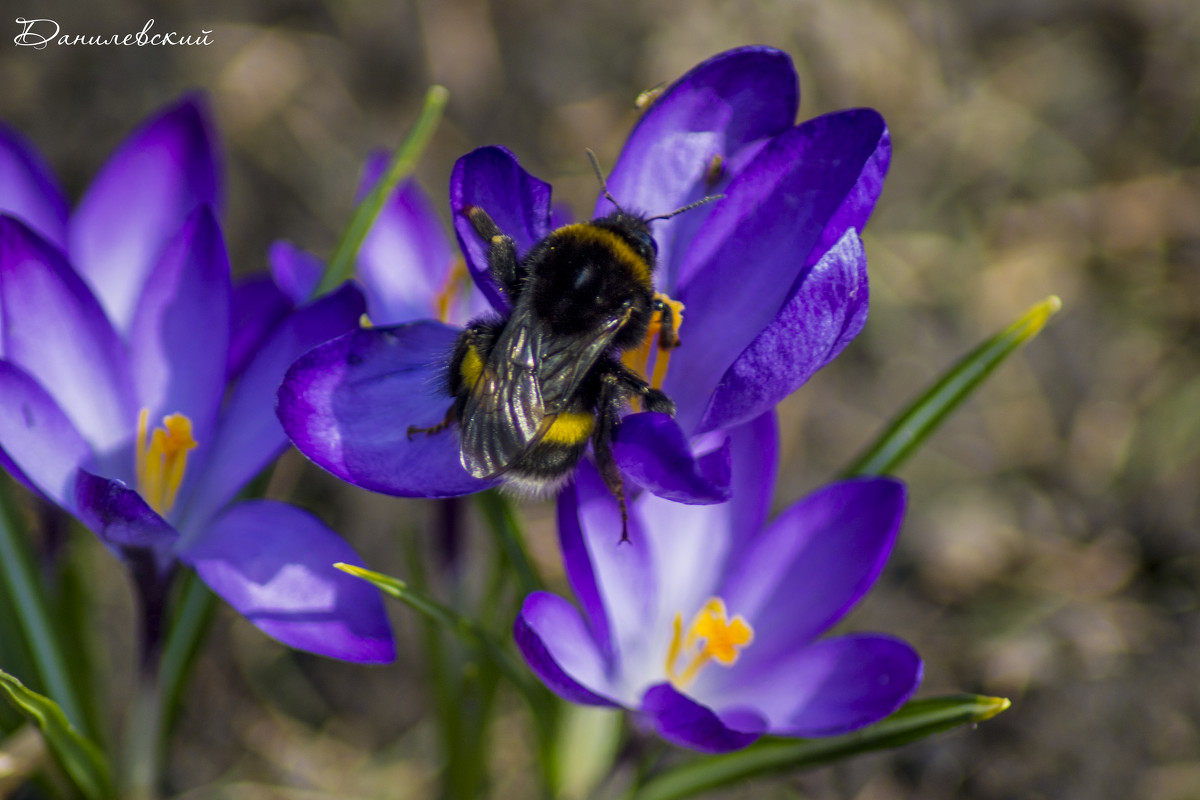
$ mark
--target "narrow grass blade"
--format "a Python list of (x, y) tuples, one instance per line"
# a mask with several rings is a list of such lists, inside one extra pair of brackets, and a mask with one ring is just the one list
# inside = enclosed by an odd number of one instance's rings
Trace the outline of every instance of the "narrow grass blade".
[(406, 138), (393, 153), (384, 177), (357, 207), (337, 247), (315, 292), (316, 297), (329, 292), (353, 276), (357, 256), (362, 244), (386, 201), (400, 181), (412, 173), (420, 156), (424, 151), (439, 123), (449, 97), (447, 89), (436, 85), (428, 89), (421, 112)]
[(115, 796), (108, 766), (97, 747), (72, 726), (58, 704), (46, 697), (26, 688), (19, 680), (0, 670), (0, 691), (16, 708), (37, 725), (56, 760), (87, 800), (113, 800)]
[(16, 522), (6, 484), (0, 483), (0, 587), (7, 589), (20, 626), (43, 686), (61, 707), (67, 718), (82, 728), (87, 722), (59, 640), (33, 559)]
[(475, 622), (433, 599), (413, 589), (402, 580), (360, 567), (338, 562), (334, 566), (349, 574), (370, 582), (386, 594), (399, 600), (418, 612), (441, 625), (487, 659), (524, 694), (531, 694), (539, 689), (530, 676), (515, 660), (509, 652), (486, 631)]
[(1061, 300), (1055, 296), (1049, 296), (1033, 306), (1009, 327), (984, 342), (955, 365), (893, 421), (871, 446), (842, 474), (846, 477), (887, 474), (894, 471), (941, 423), (951, 411), (958, 407), (1005, 358), (1040, 332), (1050, 317), (1061, 308)]
[(968, 695), (953, 695), (912, 701), (887, 718), (867, 728), (846, 735), (821, 739), (767, 739), (735, 753), (698, 759), (660, 774), (632, 794), (633, 800), (673, 800), (687, 797), (749, 779), (780, 773), (812, 768), (866, 752), (894, 747), (962, 725), (975, 723), (988, 719), (1009, 707), (1008, 699)]

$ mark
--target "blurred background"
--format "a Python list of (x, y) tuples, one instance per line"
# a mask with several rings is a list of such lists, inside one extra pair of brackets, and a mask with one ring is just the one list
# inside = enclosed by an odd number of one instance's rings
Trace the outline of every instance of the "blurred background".
[[(910, 509), (898, 550), (873, 595), (849, 618), (848, 627), (889, 631), (913, 642), (927, 660), (923, 695), (967, 691), (1011, 697), (1014, 707), (988, 723), (829, 769), (751, 784), (713, 796), (787, 798), (1120, 798), (1178, 800), (1200, 796), (1200, 5), (1191, 0), (760, 0), (736, 5), (719, 0), (502, 0), (75, 2), (11, 0), (9, 16), (54, 18), (68, 34), (136, 33), (152, 17), (156, 32), (210, 33), (211, 47), (33, 49), (0, 42), (0, 116), (38, 144), (74, 198), (138, 120), (192, 88), (205, 90), (216, 114), (226, 157), (229, 201), (224, 225), (238, 272), (262, 270), (268, 243), (281, 236), (327, 256), (348, 216), (364, 158), (401, 140), (431, 81), (450, 88), (451, 105), (417, 175), (443, 210), (453, 159), (479, 144), (504, 144), (577, 210), (588, 211), (596, 190), (584, 147), (610, 166), (637, 114), (636, 95), (730, 46), (763, 42), (790, 53), (802, 78), (802, 118), (852, 106), (874, 106), (889, 122), (894, 146), (891, 174), (864, 238), (871, 263), (872, 309), (866, 330), (837, 361), (784, 403), (780, 508), (831, 477), (871, 439), (889, 417), (957, 358), (1047, 294), (1061, 295), (1064, 308), (1042, 335), (1006, 364), (899, 473), (910, 485)], [(365, 669), (287, 652), (222, 607), (188, 692), (166, 776), (188, 798), (420, 798), (435, 795), (438, 753), (421, 639), (408, 611), (394, 609), (403, 654), (391, 668)], [(447, 548), (442, 508), (344, 488), (292, 453), (277, 471), (270, 491), (313, 507), (347, 536), (377, 570), (405, 576), (413, 549), (454, 556), (460, 577), (492, 546), (478, 529)], [(88, 535), (77, 534), (69, 551), (79, 591), (94, 599), (87, 652), (105, 676), (95, 690), (117, 722), (132, 689), (132, 600), (122, 572)], [(535, 787), (526, 718), (516, 699), (501, 695), (489, 750), (493, 797), (528, 797)], [(561, 581), (549, 506), (528, 506), (534, 548), (546, 572)], [(479, 528), (470, 505), (462, 506), (468, 529)]]

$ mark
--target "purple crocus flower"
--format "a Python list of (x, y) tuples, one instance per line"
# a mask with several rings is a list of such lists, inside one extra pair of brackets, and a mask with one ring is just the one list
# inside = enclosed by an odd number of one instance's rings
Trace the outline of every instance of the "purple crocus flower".
[(717, 505), (681, 506), (645, 492), (631, 504), (631, 543), (616, 545), (611, 532), (620, 511), (592, 466), (584, 465), (558, 500), (559, 532), (567, 575), (582, 612), (558, 595), (540, 591), (527, 597), (514, 627), (516, 641), (529, 666), (554, 692), (575, 703), (628, 707), (667, 741), (706, 752), (722, 752), (744, 747), (764, 734), (805, 737), (841, 734), (883, 719), (911, 696), (922, 678), (922, 662), (911, 646), (891, 636), (857, 633), (817, 639), (865, 594), (882, 570), (900, 526), (905, 502), (904, 485), (888, 478), (850, 480), (821, 488), (766, 523), (774, 481), (777, 441), (774, 414), (770, 412), (730, 432), (736, 485), (732, 502)]
[[(891, 151), (886, 127), (877, 112), (862, 109), (835, 113), (795, 126), (799, 85), (789, 57), (771, 48), (753, 47), (725, 52), (694, 68), (659, 97), (637, 123), (607, 183), (624, 208), (663, 214), (713, 193), (725, 198), (652, 225), (659, 248), (658, 287), (685, 306), (680, 348), (673, 352), (662, 387), (679, 407), (676, 418), (641, 412), (624, 417), (613, 449), (625, 474), (653, 493), (689, 504), (726, 501), (731, 490), (726, 429), (762, 414), (832, 359), (861, 329), (867, 310), (866, 261), (858, 235), (880, 191)], [(286, 431), (304, 454), (339, 477), (370, 489), (400, 496), (452, 496), (480, 490), (495, 483), (472, 478), (460, 465), (458, 437), (447, 434), (407, 438), (408, 426), (430, 427), (442, 419), (449, 405), (439, 376), (460, 329), (433, 320), (355, 332), (313, 350), (292, 367), (281, 389), (278, 410)], [(499, 311), (507, 305), (486, 274), (485, 248), (462, 211), (473, 204), (486, 210), (524, 253), (552, 229), (550, 186), (526, 173), (507, 150), (487, 146), (461, 158), (453, 170), (450, 195), (459, 242), (476, 285)], [(612, 204), (601, 198), (595, 214), (610, 213)]]
[[(10, 131), (0, 139), (0, 341), (0, 462), (23, 483), (81, 520), (134, 569), (141, 589), (152, 602), (179, 561), (192, 567), (211, 588), (266, 633), (293, 647), (347, 660), (384, 663), (394, 658), (394, 644), (379, 594), (331, 566), (338, 561), (361, 562), (352, 548), (313, 516), (287, 504), (259, 500), (230, 504), (241, 487), (278, 457), (288, 442), (273, 413), (273, 396), (287, 365), (305, 350), (354, 326), (365, 307), (358, 291), (350, 286), (259, 327), (235, 319), (228, 256), (212, 207), (219, 197), (212, 131), (200, 102), (190, 97), (145, 123), (112, 157), (73, 214), (34, 149)], [(230, 346), (251, 328), (258, 346), (240, 356)]]

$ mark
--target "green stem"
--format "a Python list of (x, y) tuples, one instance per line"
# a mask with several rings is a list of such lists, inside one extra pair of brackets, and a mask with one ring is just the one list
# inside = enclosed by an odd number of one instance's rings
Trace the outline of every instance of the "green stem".
[[(463, 750), (461, 717), (456, 706), (457, 686), (454, 680), (455, 670), (436, 622), (423, 614), (420, 618), (421, 638), (429, 679), (433, 686), (433, 699), (441, 736), (444, 760), (443, 773), (445, 777), (443, 787), (446, 796), (452, 798), (461, 797), (459, 786), (460, 771), (459, 759)], [(418, 591), (428, 594), (428, 582), (416, 537), (410, 534), (406, 539), (405, 553), (412, 582)]]
[(163, 715), (165, 729), (169, 730), (185, 684), (198, 653), (217, 605), (216, 595), (190, 570), (178, 576), (176, 609), (167, 634), (158, 675), (158, 682), (161, 689), (160, 698), (166, 711)]
[(420, 156), (424, 151), (439, 123), (449, 96), (446, 88), (434, 85), (428, 90), (420, 113), (409, 134), (394, 152), (384, 177), (357, 207), (314, 293), (317, 297), (329, 292), (353, 276), (358, 251), (386, 201), (400, 181), (412, 173)]
[(86, 730), (87, 720), (70, 674), (61, 644), (56, 637), (57, 630), (51, 619), (48, 605), (27, 544), (19, 532), (6, 482), (0, 482), (0, 576), (9, 593), (18, 617), (18, 624), (26, 640), (40, 679), (48, 694), (62, 709), (70, 723), (80, 730)]
[(130, 706), (126, 735), (126, 769), (125, 780), (126, 788), (122, 795), (131, 800), (159, 800), (159, 780), (163, 749), (163, 721), (160, 685), (151, 671), (144, 674)]
[(495, 489), (474, 495), (475, 500), (489, 526), (495, 533), (506, 558), (515, 571), (522, 596), (541, 590), (544, 585), (525, 549), (521, 526), (510, 500)]

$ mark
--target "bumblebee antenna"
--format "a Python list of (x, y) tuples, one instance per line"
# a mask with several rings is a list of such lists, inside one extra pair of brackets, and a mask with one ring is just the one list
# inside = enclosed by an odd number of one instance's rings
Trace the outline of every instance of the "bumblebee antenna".
[(681, 207), (669, 213), (648, 217), (645, 222), (668, 219), (707, 203), (724, 198), (724, 194), (711, 195)]
[(604, 197), (610, 201), (623, 215), (625, 211), (610, 192), (607, 186), (606, 178), (600, 166), (597, 158), (595, 154), (590, 148), (586, 148), (585, 151), (590, 161), (596, 176), (602, 188)]

